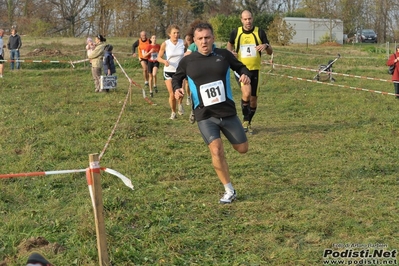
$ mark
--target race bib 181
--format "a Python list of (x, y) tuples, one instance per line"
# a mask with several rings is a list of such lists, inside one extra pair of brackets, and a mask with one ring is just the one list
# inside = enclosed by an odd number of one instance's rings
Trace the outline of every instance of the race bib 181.
[(220, 103), (226, 101), (225, 89), (223, 83), (220, 79), (219, 81), (217, 81), (201, 85), (200, 88), (200, 92), (204, 106), (208, 106)]

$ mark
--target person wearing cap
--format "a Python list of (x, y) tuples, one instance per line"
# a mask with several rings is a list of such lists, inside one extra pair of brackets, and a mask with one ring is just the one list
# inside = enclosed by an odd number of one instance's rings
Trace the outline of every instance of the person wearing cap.
[(92, 64), (92, 74), (94, 82), (95, 88), (95, 92), (100, 92), (100, 80), (102, 67), (103, 63), (104, 50), (106, 39), (100, 34), (95, 37), (95, 43), (96, 47), (95, 48), (88, 58), (92, 60), (91, 62)]
[(396, 48), (395, 53), (390, 56), (386, 64), (389, 66), (395, 65), (395, 67), (394, 71), (392, 75), (392, 81), (394, 85), (394, 90), (396, 95), (396, 99), (399, 99), (399, 66), (397, 63), (399, 60), (399, 45), (397, 45)]
[(41, 254), (34, 252), (29, 257), (27, 261), (26, 266), (54, 266), (45, 258), (44, 258)]
[[(95, 48), (95, 45), (92, 39), (93, 38), (88, 37), (86, 41), (86, 48), (85, 46), (87, 53), (87, 57), (89, 57), (92, 53)], [(91, 59), (90, 62), (91, 64)]]

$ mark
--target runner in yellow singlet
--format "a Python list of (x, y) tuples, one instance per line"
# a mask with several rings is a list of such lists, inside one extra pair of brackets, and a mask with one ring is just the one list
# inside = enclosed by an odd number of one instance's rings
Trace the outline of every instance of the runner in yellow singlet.
[[(241, 21), (243, 26), (236, 29), (231, 32), (229, 40), (227, 44), (227, 49), (231, 51), (251, 72), (251, 93), (250, 102), (241, 101), (242, 112), (244, 117), (243, 122), (244, 131), (252, 134), (253, 130), (251, 126), (251, 123), (257, 108), (257, 99), (259, 94), (261, 59), (261, 53), (265, 50), (267, 54), (271, 55), (273, 52), (266, 35), (265, 31), (258, 28), (253, 25), (253, 17), (251, 12), (245, 9), (241, 14)], [(240, 84), (241, 88), (242, 84)]]

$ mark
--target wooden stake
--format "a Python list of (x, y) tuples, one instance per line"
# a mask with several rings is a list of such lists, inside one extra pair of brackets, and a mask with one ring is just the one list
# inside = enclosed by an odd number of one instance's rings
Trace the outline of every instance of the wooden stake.
[(107, 249), (106, 234), (104, 218), (103, 211), (103, 204), (102, 195), (101, 180), (99, 158), (98, 154), (89, 154), (90, 169), (90, 173), (91, 179), (93, 186), (93, 193), (94, 201), (93, 205), (94, 209), (94, 214), (96, 229), (97, 240), (97, 244), (99, 259), (99, 266), (109, 266), (110, 264)]

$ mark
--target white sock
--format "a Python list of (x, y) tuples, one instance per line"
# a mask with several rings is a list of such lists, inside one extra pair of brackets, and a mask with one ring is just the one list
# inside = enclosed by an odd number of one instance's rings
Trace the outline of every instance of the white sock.
[(229, 183), (224, 185), (225, 191), (230, 194), (234, 194), (234, 189), (230, 181)]

